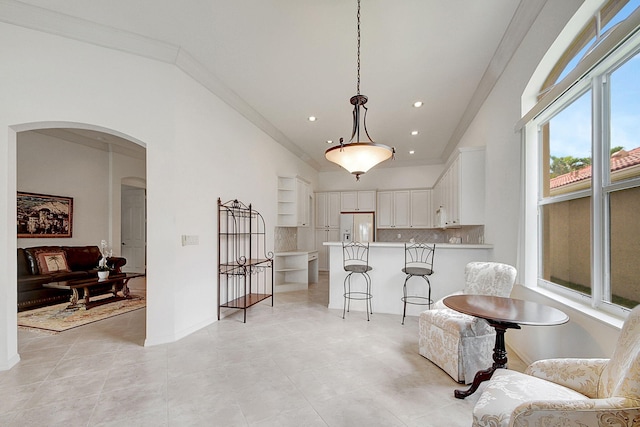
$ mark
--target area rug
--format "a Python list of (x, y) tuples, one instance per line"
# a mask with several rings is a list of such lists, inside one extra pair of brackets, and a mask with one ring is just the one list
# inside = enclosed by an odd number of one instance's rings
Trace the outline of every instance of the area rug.
[[(68, 303), (59, 304), (22, 312), (18, 312), (18, 326), (24, 328), (29, 329), (33, 328), (37, 330), (48, 331), (54, 333), (60, 332), (122, 314), (146, 307), (146, 301), (143, 296), (131, 295), (130, 299), (123, 299), (95, 306), (87, 310), (82, 309), (74, 310), (67, 310)], [(99, 302), (99, 298), (94, 301)]]

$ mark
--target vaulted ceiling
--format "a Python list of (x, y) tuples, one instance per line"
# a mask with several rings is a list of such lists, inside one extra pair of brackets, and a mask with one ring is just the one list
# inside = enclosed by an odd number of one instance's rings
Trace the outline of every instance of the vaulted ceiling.
[[(350, 97), (356, 93), (356, 0), (55, 0), (0, 0), (0, 20), (142, 55), (179, 66), (284, 146), (319, 170), (338, 170), (323, 157), (329, 140), (349, 139), (352, 125)], [(447, 159), (547, 0), (361, 0), (361, 92), (369, 97), (367, 124), (370, 135), (377, 142), (396, 147), (396, 162), (386, 162), (387, 167), (442, 163)], [(418, 109), (413, 106), (416, 100), (425, 104)], [(315, 122), (308, 121), (309, 116), (318, 117)]]

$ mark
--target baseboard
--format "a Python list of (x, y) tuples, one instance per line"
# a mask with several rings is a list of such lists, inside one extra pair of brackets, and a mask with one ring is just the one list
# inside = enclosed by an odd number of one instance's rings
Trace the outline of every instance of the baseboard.
[(0, 371), (4, 371), (9, 370), (14, 366), (20, 361), (20, 355), (16, 353), (15, 355), (10, 358), (5, 362), (0, 363)]
[(144, 347), (166, 344), (170, 343), (175, 342), (205, 327), (210, 325), (217, 321), (217, 317), (212, 317), (180, 331), (177, 331), (173, 334), (165, 335), (154, 337), (147, 336), (144, 343)]

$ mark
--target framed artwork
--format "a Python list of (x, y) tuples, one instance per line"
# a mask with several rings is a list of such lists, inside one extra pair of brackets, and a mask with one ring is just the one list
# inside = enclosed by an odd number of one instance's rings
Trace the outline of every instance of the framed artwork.
[(17, 238), (72, 238), (73, 199), (74, 198), (40, 194), (17, 192)]

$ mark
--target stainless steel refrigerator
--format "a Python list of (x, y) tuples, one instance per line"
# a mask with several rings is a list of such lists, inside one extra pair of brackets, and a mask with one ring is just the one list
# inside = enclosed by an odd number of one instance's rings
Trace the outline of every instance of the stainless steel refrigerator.
[(349, 242), (353, 241), (360, 242), (371, 242), (375, 241), (375, 232), (374, 213), (370, 212), (366, 213), (341, 213), (340, 218), (340, 237), (343, 242)]

